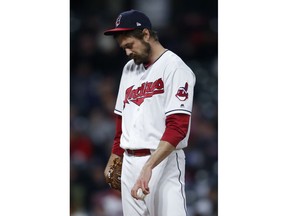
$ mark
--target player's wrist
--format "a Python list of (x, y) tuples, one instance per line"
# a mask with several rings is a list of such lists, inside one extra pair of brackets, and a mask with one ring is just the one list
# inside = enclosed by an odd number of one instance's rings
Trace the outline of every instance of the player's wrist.
[(152, 170), (154, 168), (153, 163), (152, 163), (148, 161), (147, 162), (143, 167), (143, 169), (150, 170), (148, 169)]

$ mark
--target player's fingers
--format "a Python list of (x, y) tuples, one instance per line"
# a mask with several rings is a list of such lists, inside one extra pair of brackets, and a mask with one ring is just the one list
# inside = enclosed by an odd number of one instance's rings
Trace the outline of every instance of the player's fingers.
[(140, 187), (136, 185), (133, 185), (135, 186), (131, 189), (131, 193), (132, 197), (138, 200), (137, 192)]
[(143, 192), (145, 195), (149, 194), (149, 191), (148, 182), (144, 181), (145, 182), (142, 182), (141, 188)]

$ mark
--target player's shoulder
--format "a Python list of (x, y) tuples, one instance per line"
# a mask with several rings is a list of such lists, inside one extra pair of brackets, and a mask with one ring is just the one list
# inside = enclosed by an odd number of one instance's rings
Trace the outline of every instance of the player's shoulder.
[(190, 80), (195, 83), (196, 81), (196, 77), (192, 69), (183, 61), (181, 57), (178, 56), (178, 55), (171, 51), (167, 51), (166, 54), (166, 58), (165, 62), (167, 62), (165, 71), (164, 73), (166, 77), (174, 77), (175, 75), (178, 77), (183, 77), (181, 78), (187, 77), (185, 78), (189, 77)]
[(167, 68), (171, 69), (170, 70), (170, 71), (181, 70), (187, 71), (193, 73), (192, 69), (182, 60), (182, 58), (175, 53), (169, 50), (166, 53), (165, 58), (166, 56)]
[(140, 65), (137, 65), (133, 62), (135, 61), (131, 59), (131, 60), (128, 61), (123, 68), (123, 74), (135, 73), (135, 71), (140, 70)]

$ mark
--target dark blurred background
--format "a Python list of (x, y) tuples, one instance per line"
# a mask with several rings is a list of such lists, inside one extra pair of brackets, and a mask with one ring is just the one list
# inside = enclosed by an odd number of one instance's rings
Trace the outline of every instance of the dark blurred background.
[(71, 216), (122, 216), (120, 193), (110, 189), (104, 180), (103, 172), (111, 151), (115, 131), (113, 110), (116, 100), (119, 82), (123, 67), (127, 61), (125, 54), (117, 45), (113, 38), (104, 36), (103, 31), (114, 26), (115, 20), (122, 11), (133, 9), (141, 10), (150, 17), (154, 30), (158, 31), (160, 42), (167, 48), (179, 55), (191, 68), (196, 76), (191, 133), (189, 145), (185, 150), (186, 154), (186, 189), (188, 216), (217, 216), (218, 207), (218, 115), (218, 4), (217, 0), (132, 0), (108, 0), (104, 1), (88, 0), (70, 0), (70, 118), (71, 122), (70, 133), (70, 208)]

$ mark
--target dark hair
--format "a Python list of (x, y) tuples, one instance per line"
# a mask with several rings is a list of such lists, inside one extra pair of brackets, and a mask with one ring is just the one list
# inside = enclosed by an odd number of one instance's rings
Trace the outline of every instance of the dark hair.
[[(126, 37), (134, 37), (141, 40), (144, 36), (143, 29), (135, 29), (135, 30), (119, 32), (119, 33), (114, 34), (114, 38), (116, 38), (120, 35), (122, 35)], [(158, 35), (156, 31), (149, 29), (148, 30), (149, 32), (151, 37), (154, 38), (155, 41), (159, 41)]]

